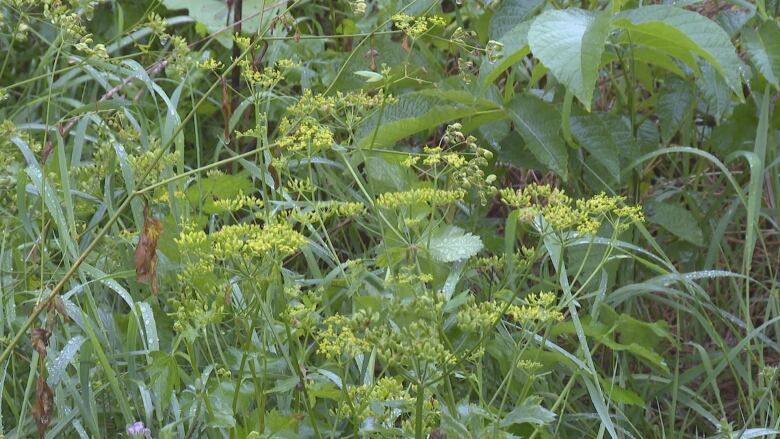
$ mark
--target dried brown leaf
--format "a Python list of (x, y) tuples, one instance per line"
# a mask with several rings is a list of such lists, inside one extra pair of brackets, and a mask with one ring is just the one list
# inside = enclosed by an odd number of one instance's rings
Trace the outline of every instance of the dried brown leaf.
[(69, 316), (66, 309), (62, 298), (58, 295), (53, 300), (51, 305), (56, 312), (62, 316), (65, 322), (69, 322), (70, 320)]
[(411, 52), (411, 46), (407, 35), (404, 35), (401, 46), (407, 53)]
[(39, 439), (45, 439), (45, 433), (51, 421), (53, 413), (54, 407), (53, 393), (42, 374), (39, 374), (36, 387), (36, 397), (31, 410), (34, 419), (37, 427)]
[(32, 344), (33, 348), (37, 351), (41, 358), (46, 358), (46, 347), (48, 344), (48, 340), (50, 335), (50, 331), (44, 328), (33, 328), (31, 332)]
[(151, 217), (148, 210), (145, 210), (144, 229), (137, 246), (134, 254), (137, 281), (141, 283), (147, 283), (151, 284), (152, 292), (156, 294), (158, 290), (156, 273), (157, 265), (157, 256), (156, 251), (158, 239), (163, 229), (162, 221)]

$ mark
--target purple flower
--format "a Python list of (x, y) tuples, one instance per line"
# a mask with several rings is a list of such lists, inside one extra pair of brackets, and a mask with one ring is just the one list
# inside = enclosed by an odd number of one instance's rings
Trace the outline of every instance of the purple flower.
[(127, 432), (130, 437), (135, 439), (146, 438), (151, 439), (151, 433), (150, 429), (146, 428), (143, 422), (138, 421), (127, 427)]

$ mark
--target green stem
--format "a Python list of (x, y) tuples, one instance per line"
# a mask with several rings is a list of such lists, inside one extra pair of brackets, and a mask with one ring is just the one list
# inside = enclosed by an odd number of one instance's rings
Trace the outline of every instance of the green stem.
[(424, 439), (423, 431), (423, 427), (424, 393), (424, 380), (420, 379), (418, 383), (417, 390), (416, 410), (415, 419), (415, 439)]

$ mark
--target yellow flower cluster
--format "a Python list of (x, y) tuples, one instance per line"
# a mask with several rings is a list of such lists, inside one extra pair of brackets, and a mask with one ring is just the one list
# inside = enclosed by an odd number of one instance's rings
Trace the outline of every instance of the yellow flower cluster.
[[(157, 183), (162, 177), (164, 170), (175, 163), (176, 159), (175, 153), (171, 152), (167, 152), (163, 153), (159, 160), (155, 160), (160, 151), (159, 142), (155, 141), (153, 146), (147, 151), (140, 154), (131, 154), (127, 156), (128, 163), (135, 175), (143, 175), (149, 171), (145, 184)], [(109, 147), (102, 152), (111, 154), (113, 152)]]
[(284, 134), (278, 139), (277, 143), (280, 148), (290, 151), (299, 151), (311, 149), (314, 152), (331, 147), (334, 143), (334, 136), (332, 131), (325, 126), (318, 123), (312, 118), (308, 118), (301, 119), (299, 123), (295, 124), (285, 117), (280, 122), (279, 131)]
[(305, 237), (296, 231), (288, 223), (270, 223), (262, 227), (256, 224), (240, 223), (242, 224), (226, 225), (216, 232), (209, 234), (193, 228), (185, 228), (175, 240), (180, 249), (194, 256), (202, 256), (205, 252), (220, 260), (236, 256), (261, 257), (271, 252), (276, 252), (283, 257), (293, 253), (307, 243)]
[(255, 69), (250, 58), (245, 58), (239, 61), (242, 76), (247, 83), (254, 87), (270, 88), (284, 79), (283, 72), (273, 66), (265, 68), (262, 72), (255, 70)]
[(443, 152), (442, 147), (435, 147), (425, 146), (423, 149), (424, 155), (409, 155), (401, 164), (406, 167), (416, 166), (420, 164), (431, 167), (436, 166), (444, 162), (456, 169), (459, 169), (468, 164), (468, 161), (463, 155), (456, 152)]
[(516, 363), (516, 367), (527, 372), (530, 372), (540, 368), (543, 366), (542, 363), (530, 360), (525, 359), (521, 359)]
[(366, 213), (366, 208), (362, 203), (352, 202), (326, 201), (328, 202), (320, 202), (316, 203), (313, 210), (301, 210), (297, 208), (292, 210), (287, 213), (287, 217), (302, 224), (318, 224), (326, 221), (334, 217), (342, 217), (353, 218)]
[(425, 285), (433, 281), (433, 276), (428, 273), (418, 273), (416, 267), (408, 266), (402, 266), (399, 270), (397, 274), (386, 277), (384, 284), (386, 288), (397, 287), (403, 287), (415, 285)]
[(404, 14), (397, 14), (392, 17), (392, 19), (396, 27), (411, 37), (416, 38), (424, 34), (434, 27), (447, 25), (444, 17), (437, 16), (429, 17), (422, 16), (418, 17), (411, 16)]
[(625, 197), (619, 196), (608, 196), (602, 193), (589, 199), (579, 200), (573, 200), (561, 190), (547, 185), (532, 184), (520, 190), (504, 189), (499, 191), (504, 203), (511, 207), (521, 210), (523, 219), (528, 221), (540, 214), (554, 231), (575, 230), (581, 235), (596, 234), (605, 220), (610, 223), (619, 231), (625, 230), (631, 222), (643, 222), (644, 216), (640, 206), (625, 206)]
[(413, 400), (398, 377), (383, 377), (374, 383), (350, 387), (347, 392), (350, 404), (344, 403), (340, 404), (335, 414), (340, 418), (356, 418), (360, 423), (370, 417), (374, 417), (381, 423), (386, 421), (397, 413), (400, 407), (410, 407)]
[(557, 297), (553, 292), (543, 292), (536, 294), (529, 294), (525, 299), (523, 304), (511, 304), (507, 306), (503, 302), (489, 301), (475, 303), (473, 297), (469, 298), (471, 302), (458, 312), (457, 319), (458, 327), (465, 331), (485, 331), (498, 322), (502, 315), (502, 310), (506, 307), (505, 315), (519, 323), (529, 323), (533, 322), (540, 323), (559, 321), (563, 320), (563, 314), (555, 308)]
[(426, 203), (435, 206), (447, 205), (463, 199), (466, 194), (464, 190), (448, 190), (429, 188), (419, 188), (401, 192), (389, 192), (381, 194), (377, 199), (376, 202), (379, 207), (390, 209), (396, 209), (403, 206), (407, 206), (418, 203)]
[(257, 197), (245, 195), (242, 191), (237, 196), (232, 198), (222, 198), (213, 201), (215, 207), (220, 210), (226, 212), (234, 212), (246, 208), (262, 208), (264, 204), (262, 200), (257, 198)]
[(462, 330), (470, 332), (482, 332), (488, 329), (497, 323), (501, 312), (501, 304), (492, 301), (488, 301), (479, 303), (474, 303), (473, 296), (470, 296), (471, 303), (457, 313), (457, 325)]
[(221, 62), (210, 57), (198, 63), (198, 68), (205, 70), (210, 70), (215, 71), (221, 69), (223, 66)]
[(242, 76), (247, 83), (254, 87), (270, 88), (277, 84), (283, 80), (286, 72), (295, 68), (299, 67), (299, 64), (289, 59), (280, 59), (270, 66), (266, 67), (261, 71), (257, 71), (250, 58), (245, 58), (239, 61), (239, 65)]
[(442, 341), (435, 322), (427, 318), (413, 321), (407, 325), (400, 328), (396, 328), (389, 325), (384, 325), (378, 328), (369, 328), (366, 332), (366, 338), (377, 350), (381, 358), (389, 364), (396, 364), (406, 367), (410, 367), (421, 362), (437, 364), (441, 366), (455, 364), (457, 360)]
[(349, 358), (353, 358), (359, 354), (371, 349), (369, 342), (358, 337), (352, 327), (352, 321), (348, 318), (340, 314), (337, 314), (324, 320), (325, 330), (315, 333), (315, 339), (318, 344), (317, 351), (332, 360), (340, 360), (344, 354)]
[(391, 96), (385, 97), (383, 90), (373, 94), (370, 94), (363, 90), (345, 93), (340, 91), (333, 95), (313, 94), (310, 89), (305, 89), (297, 102), (287, 108), (287, 113), (294, 116), (303, 117), (310, 116), (315, 113), (326, 114), (331, 114), (337, 111), (348, 110), (356, 110), (361, 112), (365, 112), (382, 104), (382, 102), (391, 103), (396, 100)]

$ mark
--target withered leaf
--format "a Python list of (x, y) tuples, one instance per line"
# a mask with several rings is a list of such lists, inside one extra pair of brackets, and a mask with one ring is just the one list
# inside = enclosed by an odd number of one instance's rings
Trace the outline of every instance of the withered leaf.
[(157, 256), (156, 251), (158, 238), (162, 232), (163, 226), (161, 221), (152, 217), (146, 208), (144, 218), (144, 229), (137, 246), (134, 254), (137, 281), (141, 283), (147, 283), (151, 284), (152, 292), (156, 295), (158, 290), (156, 273), (157, 263)]
[(50, 334), (48, 330), (44, 328), (33, 328), (31, 332), (32, 342), (33, 348), (37, 351), (41, 358), (46, 358), (46, 348)]
[(69, 316), (65, 307), (65, 305), (61, 297), (58, 294), (54, 299), (51, 305), (56, 312), (61, 315), (65, 322), (69, 322), (70, 320)]
[(407, 53), (411, 52), (411, 46), (407, 35), (404, 35), (401, 46)]
[(54, 406), (53, 393), (43, 376), (39, 374), (36, 387), (36, 397), (32, 407), (31, 412), (36, 423), (39, 439), (44, 439), (46, 430), (51, 422)]

